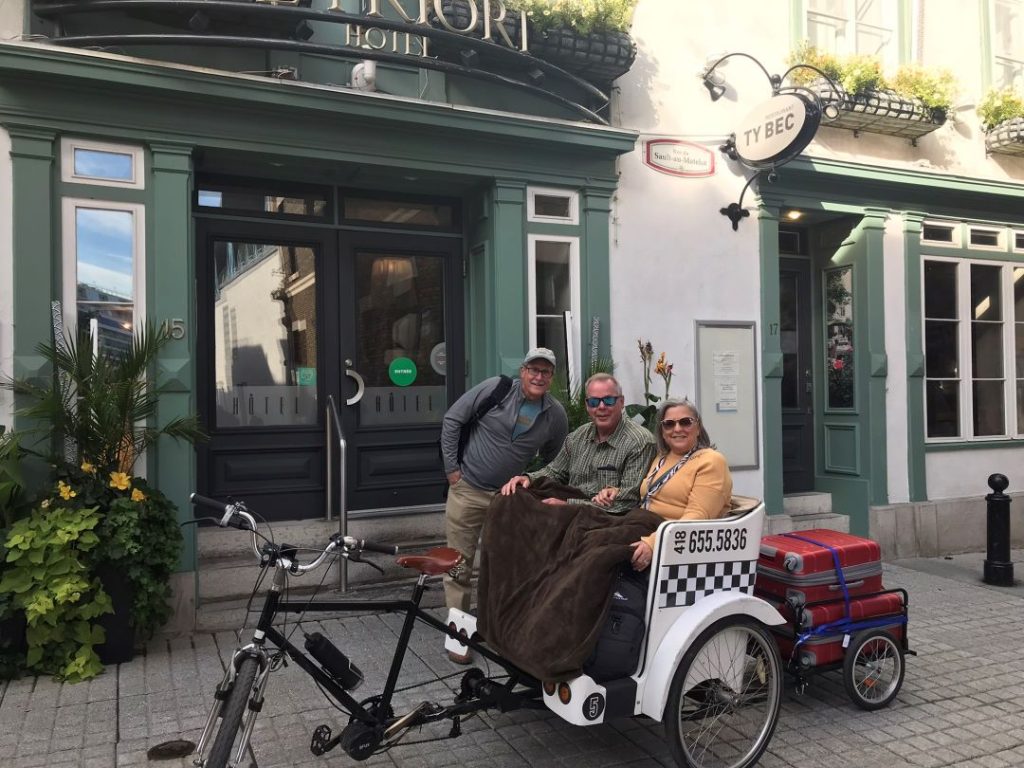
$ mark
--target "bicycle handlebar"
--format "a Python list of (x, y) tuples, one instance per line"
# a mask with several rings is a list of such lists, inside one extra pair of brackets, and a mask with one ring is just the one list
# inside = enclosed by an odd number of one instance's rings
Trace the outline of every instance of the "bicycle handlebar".
[[(248, 511), (243, 502), (227, 503), (192, 492), (189, 499), (194, 505), (212, 510), (220, 514), (221, 518), (218, 522), (219, 527), (232, 527), (252, 533), (252, 548), (258, 559), (262, 557), (257, 540), (257, 525), (255, 519)], [(287, 561), (286, 567), (293, 573), (304, 573), (320, 566), (335, 549), (343, 549), (342, 556), (347, 557), (350, 552), (372, 552), (390, 555), (397, 555), (398, 546), (381, 544), (348, 536), (335, 535), (320, 555), (312, 562), (302, 565), (290, 558), (282, 558)]]

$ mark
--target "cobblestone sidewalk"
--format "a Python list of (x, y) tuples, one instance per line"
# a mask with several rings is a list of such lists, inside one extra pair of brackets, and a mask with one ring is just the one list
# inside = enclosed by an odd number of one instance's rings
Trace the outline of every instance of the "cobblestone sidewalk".
[[(856, 709), (846, 696), (838, 673), (817, 676), (801, 697), (788, 681), (778, 728), (761, 765), (765, 767), (881, 768), (885, 766), (943, 766), (995, 768), (1024, 765), (1024, 588), (1000, 589), (982, 586), (970, 569), (977, 558), (944, 563), (940, 560), (885, 566), (885, 586), (906, 588), (910, 595), (910, 643), (919, 655), (909, 658), (903, 691), (890, 708), (871, 713)], [(196, 739), (203, 724), (212, 691), (235, 644), (233, 633), (155, 640), (144, 655), (85, 684), (63, 685), (48, 679), (23, 679), (0, 686), (0, 765), (6, 768), (148, 766), (190, 767), (192, 758), (158, 762), (146, 759), (149, 747), (173, 738)], [(467, 721), (461, 738), (395, 748), (365, 764), (409, 768), (452, 765), (486, 768), (533, 766), (595, 768), (673, 766), (659, 724), (641, 717), (590, 728), (572, 727), (547, 712), (492, 713)], [(291, 667), (276, 674), (253, 738), (258, 767), (353, 765), (340, 749), (317, 759), (308, 750), (311, 731), (323, 721), (338, 729), (336, 714), (306, 676)], [(367, 676), (366, 691), (377, 691), (399, 629), (395, 617), (361, 616), (317, 625), (354, 658)], [(456, 686), (462, 671), (444, 658), (438, 637), (420, 626), (400, 685), (453, 676), (399, 696), (396, 711), (425, 699), (450, 701), (445, 686)], [(441, 736), (446, 727), (439, 723), (408, 739)]]

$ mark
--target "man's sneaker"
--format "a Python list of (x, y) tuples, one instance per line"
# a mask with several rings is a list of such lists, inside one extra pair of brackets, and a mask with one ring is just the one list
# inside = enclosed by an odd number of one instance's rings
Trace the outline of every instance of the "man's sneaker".
[(447, 653), (450, 661), (456, 664), (463, 665), (469, 665), (471, 662), (471, 656), (469, 652), (462, 654), (449, 650)]

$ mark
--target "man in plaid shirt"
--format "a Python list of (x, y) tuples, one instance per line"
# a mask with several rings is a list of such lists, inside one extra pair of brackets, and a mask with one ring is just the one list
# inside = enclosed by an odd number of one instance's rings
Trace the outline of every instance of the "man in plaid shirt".
[[(500, 489), (503, 495), (513, 494), (518, 487), (528, 487), (532, 481), (544, 477), (580, 490), (595, 504), (605, 508), (611, 514), (622, 514), (639, 505), (639, 485), (655, 454), (655, 437), (646, 429), (623, 417), (624, 405), (621, 387), (614, 377), (606, 373), (597, 373), (586, 382), (586, 405), (591, 422), (576, 429), (567, 437), (561, 451), (548, 465), (538, 471), (513, 477)], [(566, 500), (550, 498), (543, 501), (550, 504), (589, 503), (582, 499)], [(606, 489), (617, 489), (615, 493), (601, 493)]]

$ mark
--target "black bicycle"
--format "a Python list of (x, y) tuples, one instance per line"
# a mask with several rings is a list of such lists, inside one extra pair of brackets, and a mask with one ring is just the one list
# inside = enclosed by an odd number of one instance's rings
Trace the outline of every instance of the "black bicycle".
[[(544, 708), (541, 684), (483, 646), (480, 642), (432, 616), (420, 607), (427, 578), (468, 567), (458, 551), (440, 547), (423, 554), (397, 557), (397, 564), (420, 572), (410, 600), (284, 600), (288, 578), (313, 571), (339, 558), (374, 565), (362, 557), (367, 552), (396, 555), (397, 548), (337, 534), (308, 563), (299, 562), (300, 552), (311, 551), (275, 542), (260, 531), (255, 518), (241, 502), (225, 503), (193, 493), (192, 504), (218, 512), (217, 524), (249, 532), (261, 572), (257, 587), (270, 572), (273, 576), (251, 638), (233, 652), (195, 751), (194, 765), (204, 768), (239, 766), (250, 743), (257, 716), (264, 705), (270, 675), (291, 658), (350, 719), (336, 736), (327, 724), (316, 727), (309, 746), (314, 755), (321, 755), (339, 746), (354, 760), (364, 760), (397, 744), (409, 729), (438, 721), (451, 720), (450, 739), (461, 734), (461, 719), (486, 709)], [(382, 692), (357, 701), (351, 693), (364, 681), (361, 670), (321, 632), (304, 633), (304, 648), (297, 647), (274, 623), (280, 613), (313, 613), (371, 611), (404, 614), (404, 621)], [(397, 716), (393, 711), (392, 701), (416, 620), (420, 620), (474, 651), (506, 672), (501, 678), (491, 678), (475, 667), (464, 673), (452, 704), (424, 703)]]

